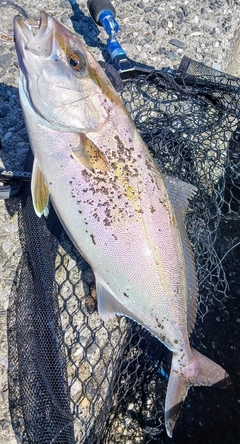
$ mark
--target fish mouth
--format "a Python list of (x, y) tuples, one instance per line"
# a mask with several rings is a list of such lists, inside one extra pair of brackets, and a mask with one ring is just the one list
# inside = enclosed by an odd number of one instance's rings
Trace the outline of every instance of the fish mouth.
[(15, 44), (19, 60), (20, 63), (22, 59), (27, 58), (27, 53), (28, 51), (37, 56), (43, 56), (44, 58), (48, 57), (52, 55), (56, 49), (55, 43), (55, 34), (54, 30), (56, 27), (56, 23), (57, 23), (53, 17), (49, 16), (46, 12), (42, 12), (40, 19), (39, 26), (37, 33), (36, 32), (35, 36), (28, 26), (23, 20), (21, 16), (16, 16), (14, 19), (14, 36)]
[(39, 28), (37, 32), (36, 36), (34, 36), (27, 24), (23, 21), (22, 17), (18, 15), (14, 18), (14, 32), (17, 34), (21, 33), (22, 37), (23, 37), (29, 42), (32, 38), (39, 37), (43, 36), (48, 26), (49, 21), (49, 17), (47, 13), (42, 11), (39, 24)]

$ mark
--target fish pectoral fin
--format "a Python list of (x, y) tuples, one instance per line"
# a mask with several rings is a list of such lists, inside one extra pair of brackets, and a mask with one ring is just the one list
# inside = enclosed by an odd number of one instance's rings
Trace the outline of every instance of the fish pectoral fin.
[(100, 316), (102, 320), (107, 320), (111, 318), (116, 314), (123, 315), (125, 314), (124, 309), (122, 306), (116, 299), (99, 281), (96, 276), (96, 288), (98, 303), (98, 311)]
[(34, 209), (38, 217), (41, 217), (43, 213), (45, 217), (47, 217), (49, 213), (49, 207), (48, 209), (49, 199), (49, 195), (50, 193), (47, 186), (39, 166), (37, 161), (35, 157), (33, 167), (31, 183), (31, 191)]
[(91, 170), (96, 169), (106, 172), (110, 171), (109, 165), (104, 155), (101, 151), (85, 134), (81, 133), (80, 136), (80, 144), (77, 148), (72, 148), (72, 151), (75, 157), (87, 168)]

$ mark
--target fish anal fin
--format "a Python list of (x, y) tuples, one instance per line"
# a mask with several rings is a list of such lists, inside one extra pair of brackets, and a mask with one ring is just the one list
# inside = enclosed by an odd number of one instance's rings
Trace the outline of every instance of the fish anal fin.
[(186, 266), (188, 287), (189, 294), (188, 295), (188, 317), (187, 321), (188, 325), (188, 333), (191, 334), (195, 323), (197, 311), (198, 297), (198, 281), (193, 252), (185, 227), (185, 218), (188, 207), (189, 201), (195, 194), (197, 190), (195, 187), (174, 177), (166, 176), (164, 179), (173, 207), (177, 221), (181, 236)]
[(95, 144), (95, 143), (88, 138), (85, 134), (82, 133), (79, 135), (80, 139), (80, 143), (78, 147), (71, 148), (75, 157), (87, 168), (91, 170), (96, 169), (105, 172), (110, 171), (109, 165), (104, 155), (101, 151)]
[(123, 314), (120, 305), (113, 295), (108, 291), (104, 285), (100, 283), (98, 279), (96, 277), (96, 288), (98, 303), (98, 311), (100, 316), (102, 320), (107, 320), (114, 317), (117, 314)]
[(35, 157), (33, 167), (31, 183), (31, 191), (34, 209), (38, 217), (41, 217), (43, 213), (45, 217), (47, 217), (49, 213), (49, 207), (48, 209), (49, 199), (49, 195), (50, 193), (43, 176), (37, 161)]
[(114, 317), (115, 315), (126, 316), (131, 319), (133, 319), (139, 322), (137, 318), (132, 315), (131, 311), (130, 311), (116, 299), (116, 297), (107, 289), (105, 285), (101, 283), (96, 275), (96, 288), (98, 303), (98, 311), (100, 316), (103, 320), (107, 320)]

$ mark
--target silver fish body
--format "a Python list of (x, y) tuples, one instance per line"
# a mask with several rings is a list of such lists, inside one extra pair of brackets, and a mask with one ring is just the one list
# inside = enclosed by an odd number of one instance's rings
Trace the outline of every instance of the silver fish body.
[(35, 157), (32, 184), (33, 202), (38, 215), (47, 214), (48, 195), (64, 227), (75, 245), (91, 266), (95, 273), (99, 315), (105, 320), (116, 314), (128, 316), (145, 327), (173, 352), (172, 364), (166, 399), (165, 419), (167, 434), (171, 436), (182, 403), (191, 385), (211, 385), (225, 379), (227, 375), (222, 368), (190, 347), (189, 336), (193, 328), (196, 316), (198, 292), (197, 278), (192, 251), (185, 229), (184, 220), (189, 200), (196, 191), (192, 186), (174, 178), (163, 177), (136, 129), (129, 115), (103, 71), (78, 36), (70, 32), (52, 17), (43, 12), (39, 32), (34, 37), (20, 17), (16, 17), (14, 24), (16, 48), (20, 66), (19, 88), (20, 98), (31, 146)]

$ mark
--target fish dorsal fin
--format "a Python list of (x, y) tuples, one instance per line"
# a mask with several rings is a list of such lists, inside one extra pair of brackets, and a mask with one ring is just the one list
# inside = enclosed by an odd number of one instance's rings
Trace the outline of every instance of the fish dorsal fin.
[(106, 172), (110, 170), (108, 163), (104, 155), (101, 151), (95, 144), (95, 143), (88, 138), (84, 133), (80, 133), (80, 143), (78, 147), (72, 147), (73, 153), (78, 160), (87, 168), (91, 170), (96, 169)]
[(35, 157), (34, 159), (31, 183), (31, 191), (34, 209), (37, 215), (37, 216), (41, 217), (43, 213), (45, 217), (47, 217), (49, 213), (48, 202), (49, 204), (49, 195), (50, 193), (47, 186), (39, 166), (37, 161)]
[(182, 220), (184, 221), (186, 214), (188, 208), (189, 202), (196, 193), (198, 189), (192, 185), (185, 182), (177, 178), (169, 176), (165, 176), (164, 179), (170, 198), (177, 216), (181, 216)]
[(195, 187), (176, 178), (168, 176), (164, 178), (174, 210), (181, 236), (185, 260), (186, 265), (188, 288), (189, 292), (188, 297), (188, 329), (189, 335), (192, 331), (196, 320), (198, 297), (198, 282), (195, 264), (194, 257), (190, 242), (188, 238), (185, 226), (185, 218), (188, 207), (189, 200), (193, 197), (197, 190)]
[(98, 311), (100, 316), (103, 320), (107, 320), (111, 318), (115, 315), (121, 315), (129, 317), (133, 320), (133, 315), (128, 311), (126, 307), (124, 307), (106, 287), (105, 285), (101, 283), (97, 276), (96, 278), (96, 288), (98, 303)]

